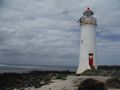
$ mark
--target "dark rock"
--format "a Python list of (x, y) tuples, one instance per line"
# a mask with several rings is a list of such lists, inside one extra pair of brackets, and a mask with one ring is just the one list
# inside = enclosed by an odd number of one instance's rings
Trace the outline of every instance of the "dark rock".
[(78, 86), (78, 90), (107, 90), (104, 84), (104, 83), (101, 82), (93, 79), (92, 78), (88, 78), (90, 79), (87, 79), (82, 82), (81, 83), (79, 87)]
[(116, 77), (112, 78), (111, 78), (106, 81), (106, 83), (107, 87), (112, 88), (120, 88), (120, 79)]

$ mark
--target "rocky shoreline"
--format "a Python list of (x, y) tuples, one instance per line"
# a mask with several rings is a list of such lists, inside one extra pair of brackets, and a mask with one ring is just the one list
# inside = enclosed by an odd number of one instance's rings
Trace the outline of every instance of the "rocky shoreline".
[[(81, 75), (82, 76), (77, 76), (76, 77), (75, 72), (63, 71), (32, 71), (34, 72), (26, 73), (8, 73), (0, 74), (0, 90), (78, 90), (82, 82), (86, 80), (87, 79), (91, 79), (96, 80), (101, 83), (102, 83), (106, 86), (108, 90), (120, 90), (119, 88), (120, 86), (120, 78), (115, 76), (91, 76), (93, 75), (89, 76)], [(89, 86), (89, 83), (88, 84)]]
[[(79, 85), (80, 87), (81, 82), (82, 82), (87, 79), (91, 78), (99, 81), (105, 83), (107, 79), (108, 81), (108, 79), (112, 77), (97, 76), (76, 76), (72, 75), (70, 76), (69, 76), (65, 79), (67, 80), (63, 80), (57, 79), (52, 80), (52, 82), (47, 85), (44, 85), (39, 88), (30, 87), (22, 89), (25, 90), (78, 90)], [(120, 90), (120, 89), (110, 88), (107, 87), (107, 90)], [(17, 90), (19, 89), (15, 89), (13, 90)]]
[(73, 74), (73, 72), (65, 71), (31, 71), (33, 72), (25, 73), (6, 73), (0, 74), (0, 90), (13, 90), (14, 88), (18, 89), (22, 89), (27, 87), (31, 87), (38, 88), (44, 85), (51, 83), (51, 80), (54, 79), (60, 79), (64, 80), (67, 78), (64, 78), (68, 75)]

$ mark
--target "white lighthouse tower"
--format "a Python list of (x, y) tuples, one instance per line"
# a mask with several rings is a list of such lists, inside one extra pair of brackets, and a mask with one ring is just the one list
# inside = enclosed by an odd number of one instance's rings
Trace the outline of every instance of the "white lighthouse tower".
[(94, 18), (94, 12), (88, 8), (87, 9), (83, 14), (83, 16), (79, 19), (78, 23), (79, 22), (81, 28), (81, 32), (80, 45), (80, 60), (77, 72), (75, 73), (78, 74), (79, 74), (88, 69), (95, 69), (96, 67), (95, 63), (96, 59), (96, 28), (97, 24), (96, 22), (96, 18)]

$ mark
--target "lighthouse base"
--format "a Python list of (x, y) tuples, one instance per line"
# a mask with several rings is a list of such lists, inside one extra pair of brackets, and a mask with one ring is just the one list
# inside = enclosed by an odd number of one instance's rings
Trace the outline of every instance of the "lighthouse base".
[(79, 66), (77, 71), (76, 74), (78, 75), (84, 72), (85, 70), (90, 69), (91, 69), (89, 66), (89, 64), (86, 68), (85, 66), (83, 67)]
[(89, 69), (90, 70), (94, 70), (98, 68), (93, 65), (88, 65), (87, 67), (83, 67), (79, 66), (77, 71), (76, 74), (77, 75), (79, 76), (80, 74)]

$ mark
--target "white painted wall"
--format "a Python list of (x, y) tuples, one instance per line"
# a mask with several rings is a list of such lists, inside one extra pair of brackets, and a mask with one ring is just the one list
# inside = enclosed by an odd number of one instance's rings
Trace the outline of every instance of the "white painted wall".
[(90, 24), (92, 25), (86, 24), (82, 25), (81, 26), (81, 31), (80, 46), (80, 60), (77, 72), (76, 73), (76, 74), (80, 74), (81, 73), (87, 69), (90, 69), (89, 64), (89, 53), (93, 53), (95, 55), (93, 56), (94, 64), (95, 66), (96, 56), (96, 25), (94, 25)]

